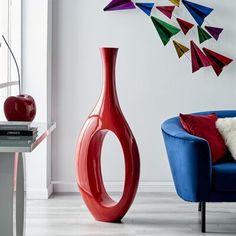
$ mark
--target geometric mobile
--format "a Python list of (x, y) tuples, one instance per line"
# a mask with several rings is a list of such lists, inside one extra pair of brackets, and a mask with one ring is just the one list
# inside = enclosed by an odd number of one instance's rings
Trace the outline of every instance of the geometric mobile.
[(220, 75), (223, 70), (224, 67), (230, 64), (233, 60), (229, 58), (215, 52), (206, 48), (203, 48), (204, 53), (205, 53), (209, 60), (214, 70), (218, 77)]
[(190, 29), (195, 25), (191, 23), (183, 20), (179, 18), (176, 18), (176, 19), (184, 34), (186, 35)]
[(205, 17), (207, 17), (213, 10), (212, 8), (206, 7), (189, 1), (183, 0), (182, 1), (184, 5), (195, 20), (200, 26), (203, 24)]
[[(152, 15), (152, 11), (155, 4), (152, 2), (147, 3), (143, 2), (137, 2), (135, 3), (131, 0), (112, 0), (104, 9), (104, 11), (122, 10), (139, 8), (147, 15), (150, 17), (161, 40), (164, 46), (166, 46), (172, 37), (173, 37), (177, 34), (182, 30), (183, 34), (187, 35), (190, 29), (194, 28), (194, 24), (184, 20), (181, 18), (174, 16), (176, 19), (176, 24), (178, 24), (180, 28), (177, 27)], [(196, 27), (200, 44), (204, 42), (213, 38), (217, 41), (219, 37), (223, 30), (223, 28), (213, 27), (208, 25), (203, 27), (201, 27), (204, 22), (205, 18), (213, 11), (213, 8), (207, 7), (193, 2), (188, 0), (168, 0), (175, 6), (161, 6), (157, 5), (156, 8), (158, 10), (170, 19), (171, 19), (174, 12), (176, 6), (179, 7), (183, 5), (186, 9), (191, 15), (197, 23)], [(194, 42), (191, 35), (189, 35), (191, 39), (190, 42), (190, 49), (177, 41), (173, 39), (173, 44), (177, 54), (180, 59), (184, 55), (190, 60), (186, 53), (191, 52), (191, 56), (192, 70), (193, 73), (204, 67), (211, 66), (214, 70), (217, 76), (219, 76), (223, 70), (224, 67), (230, 64), (233, 60), (229, 58), (208, 49), (204, 47), (203, 50)]]
[(134, 9), (136, 8), (134, 4), (131, 0), (113, 0), (102, 10), (107, 11), (121, 10)]
[(181, 58), (185, 53), (189, 51), (189, 48), (186, 47), (178, 42), (174, 40), (173, 39), (173, 43), (174, 45), (179, 58)]
[(180, 0), (168, 0), (176, 6), (179, 7), (180, 3)]
[(172, 17), (173, 12), (175, 8), (175, 6), (157, 6), (156, 8), (169, 18), (171, 19)]
[(217, 40), (218, 40), (220, 34), (222, 33), (223, 29), (223, 28), (212, 27), (210, 26), (205, 26), (205, 28), (211, 35), (211, 36)]
[(169, 41), (171, 37), (175, 35), (179, 32), (180, 32), (180, 29), (161, 20), (153, 16), (151, 16), (151, 19), (161, 39), (164, 45), (165, 46)]
[(144, 12), (149, 16), (151, 15), (151, 12), (154, 5), (154, 3), (136, 3), (136, 7), (137, 6)]
[(199, 40), (200, 44), (206, 41), (207, 40), (211, 39), (212, 38), (211, 35), (208, 34), (201, 26), (197, 26), (198, 28), (198, 32)]

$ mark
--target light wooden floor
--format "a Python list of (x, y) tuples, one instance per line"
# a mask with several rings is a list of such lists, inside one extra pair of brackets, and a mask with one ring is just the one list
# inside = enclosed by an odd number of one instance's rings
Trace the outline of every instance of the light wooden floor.
[[(134, 203), (130, 210), (121, 223), (106, 223), (96, 222), (87, 210), (78, 194), (57, 194), (53, 196), (48, 200), (27, 200), (26, 236), (78, 236), (82, 235), (91, 236), (95, 235), (106, 236), (132, 236), (137, 235), (144, 236), (171, 235), (175, 236), (182, 235), (203, 235), (200, 233), (199, 216), (196, 203), (187, 203), (178, 198), (175, 194), (169, 193), (162, 193), (148, 194), (138, 194)], [(207, 233), (204, 235), (236, 235), (236, 203), (215, 203), (207, 205)]]

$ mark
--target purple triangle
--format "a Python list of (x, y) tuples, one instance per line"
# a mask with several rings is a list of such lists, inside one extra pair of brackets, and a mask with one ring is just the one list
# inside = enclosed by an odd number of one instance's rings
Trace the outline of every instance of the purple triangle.
[(113, 0), (102, 10), (106, 11), (121, 10), (133, 9), (136, 8), (134, 4), (131, 0)]
[(206, 29), (212, 36), (213, 37), (217, 40), (218, 40), (219, 36), (223, 30), (223, 28), (212, 27), (210, 26), (205, 26)]

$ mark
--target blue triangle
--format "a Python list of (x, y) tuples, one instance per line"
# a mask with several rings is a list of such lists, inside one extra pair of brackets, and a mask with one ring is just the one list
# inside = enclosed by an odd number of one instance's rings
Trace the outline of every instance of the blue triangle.
[(202, 5), (197, 4), (189, 1), (183, 0), (182, 1), (184, 5), (195, 20), (198, 24), (200, 27), (203, 24), (204, 20), (213, 10), (212, 8), (206, 7)]
[(151, 12), (154, 5), (154, 3), (136, 3), (137, 6), (144, 12), (149, 16), (151, 15)]

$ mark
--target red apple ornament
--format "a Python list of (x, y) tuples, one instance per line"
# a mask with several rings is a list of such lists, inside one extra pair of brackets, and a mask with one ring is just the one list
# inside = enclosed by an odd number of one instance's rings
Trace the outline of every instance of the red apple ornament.
[(36, 105), (34, 100), (32, 96), (25, 94), (21, 94), (21, 77), (19, 67), (15, 56), (4, 35), (2, 35), (2, 37), (14, 60), (16, 67), (18, 75), (19, 86), (19, 95), (15, 96), (11, 96), (6, 99), (4, 103), (4, 112), (6, 117), (8, 121), (27, 121), (32, 122), (36, 114)]
[(16, 96), (11, 96), (6, 99), (4, 103), (4, 112), (6, 117), (8, 121), (29, 121), (29, 122), (33, 121), (34, 118), (36, 114), (36, 105), (34, 100), (32, 96), (25, 94), (21, 94)]

